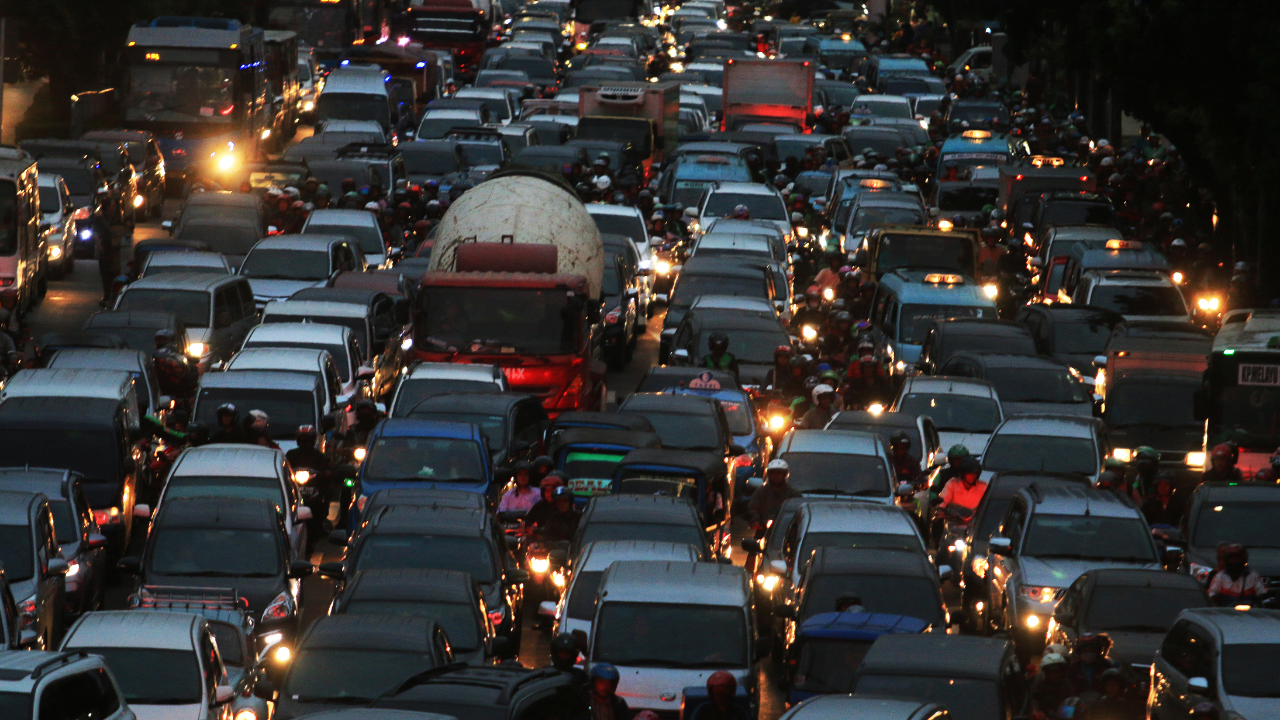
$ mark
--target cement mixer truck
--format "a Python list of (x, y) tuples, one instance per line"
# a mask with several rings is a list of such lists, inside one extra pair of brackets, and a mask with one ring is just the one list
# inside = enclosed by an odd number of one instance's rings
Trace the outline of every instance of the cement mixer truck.
[(413, 351), (422, 361), (495, 364), (502, 368), (513, 390), (539, 396), (551, 416), (563, 411), (603, 409), (605, 365), (593, 358), (593, 328), (598, 321), (605, 249), (596, 226), (572, 189), (557, 176), (527, 168), (498, 172), (459, 198), (447, 211), (437, 230), (429, 269), (421, 276), (415, 302)]

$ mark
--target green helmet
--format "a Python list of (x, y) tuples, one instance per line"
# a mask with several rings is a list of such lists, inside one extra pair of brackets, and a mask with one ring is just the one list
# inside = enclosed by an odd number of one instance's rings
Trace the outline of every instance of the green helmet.
[(1141, 446), (1134, 449), (1133, 456), (1134, 460), (1159, 460), (1160, 456), (1159, 452), (1149, 446)]
[(1126, 467), (1126, 463), (1114, 457), (1107, 457), (1103, 462), (1104, 469), (1120, 470), (1122, 471)]
[(947, 456), (948, 460), (953, 459), (962, 459), (970, 457), (970, 451), (962, 444), (956, 444), (947, 450)]

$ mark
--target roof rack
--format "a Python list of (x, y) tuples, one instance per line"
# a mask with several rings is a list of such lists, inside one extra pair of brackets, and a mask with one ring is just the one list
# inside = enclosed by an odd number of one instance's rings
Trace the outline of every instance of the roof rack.
[(129, 607), (137, 609), (170, 609), (225, 610), (242, 611), (249, 609), (248, 599), (240, 596), (237, 591), (212, 587), (189, 587), (148, 585), (142, 587), (139, 592), (129, 597)]
[(389, 143), (357, 143), (349, 143), (334, 150), (334, 154), (338, 157), (349, 155), (395, 155), (398, 151), (396, 146)]
[(449, 129), (444, 136), (445, 139), (454, 140), (491, 140), (496, 139), (501, 140), (501, 131), (495, 128), (477, 127), (455, 127)]
[(88, 652), (84, 650), (73, 650), (58, 653), (56, 656), (38, 664), (31, 670), (30, 675), (31, 679), (37, 679), (43, 676), (47, 672), (80, 659), (88, 658)]

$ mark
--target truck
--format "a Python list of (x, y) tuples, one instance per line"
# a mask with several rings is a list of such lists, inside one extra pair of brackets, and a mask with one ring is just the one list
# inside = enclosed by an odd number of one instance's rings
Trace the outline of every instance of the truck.
[(727, 132), (740, 130), (744, 125), (760, 123), (790, 125), (803, 132), (811, 129), (812, 103), (814, 76), (810, 61), (728, 59), (726, 63), (722, 84), (723, 94), (720, 130)]
[(604, 409), (604, 364), (593, 356), (593, 333), (599, 318), (605, 251), (598, 229), (571, 187), (557, 175), (531, 169), (512, 169), (498, 172), (459, 198), (447, 211), (438, 228), (430, 265), (420, 278), (414, 302), (412, 348), (417, 359), (432, 362), (474, 363), (500, 366), (514, 391), (538, 395), (551, 416), (565, 411)]
[[(1024, 233), (1024, 223), (1029, 223), (1035, 208), (1035, 198), (1041, 193), (1052, 190), (1067, 190), (1093, 192), (1095, 184), (1094, 175), (1086, 168), (1064, 165), (1060, 158), (1042, 158), (1033, 155), (1019, 165), (1002, 165), (998, 167), (1000, 187), (996, 206), (1004, 212), (1011, 235)], [(1044, 161), (1056, 161), (1055, 165)]]
[(487, 0), (424, 0), (410, 4), (406, 12), (406, 20), (409, 38), (413, 42), (420, 44), (426, 49), (452, 54), (456, 76), (461, 79), (473, 77), (478, 69), (478, 63), (486, 47), (491, 25), (491, 6)]
[(642, 165), (647, 175), (654, 164), (661, 166), (664, 159), (673, 155), (679, 139), (679, 107), (680, 85), (675, 82), (654, 83), (631, 81), (620, 81), (615, 83), (582, 86), (579, 90), (579, 119), (576, 138), (619, 141), (633, 145), (636, 163)]
[(296, 32), (300, 45), (311, 47), (317, 61), (327, 67), (335, 65), (343, 49), (359, 40), (363, 41), (366, 18), (371, 32), (376, 19), (368, 1), (346, 0), (269, 0), (267, 15), (267, 27), (276, 30), (286, 30)]

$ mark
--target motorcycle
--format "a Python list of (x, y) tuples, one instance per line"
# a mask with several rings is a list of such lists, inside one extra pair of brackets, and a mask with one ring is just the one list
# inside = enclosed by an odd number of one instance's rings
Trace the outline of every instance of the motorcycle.
[(942, 522), (937, 544), (937, 566), (949, 565), (953, 569), (960, 568), (965, 558), (965, 543), (974, 514), (973, 509), (956, 506), (949, 506), (938, 511), (937, 517)]

